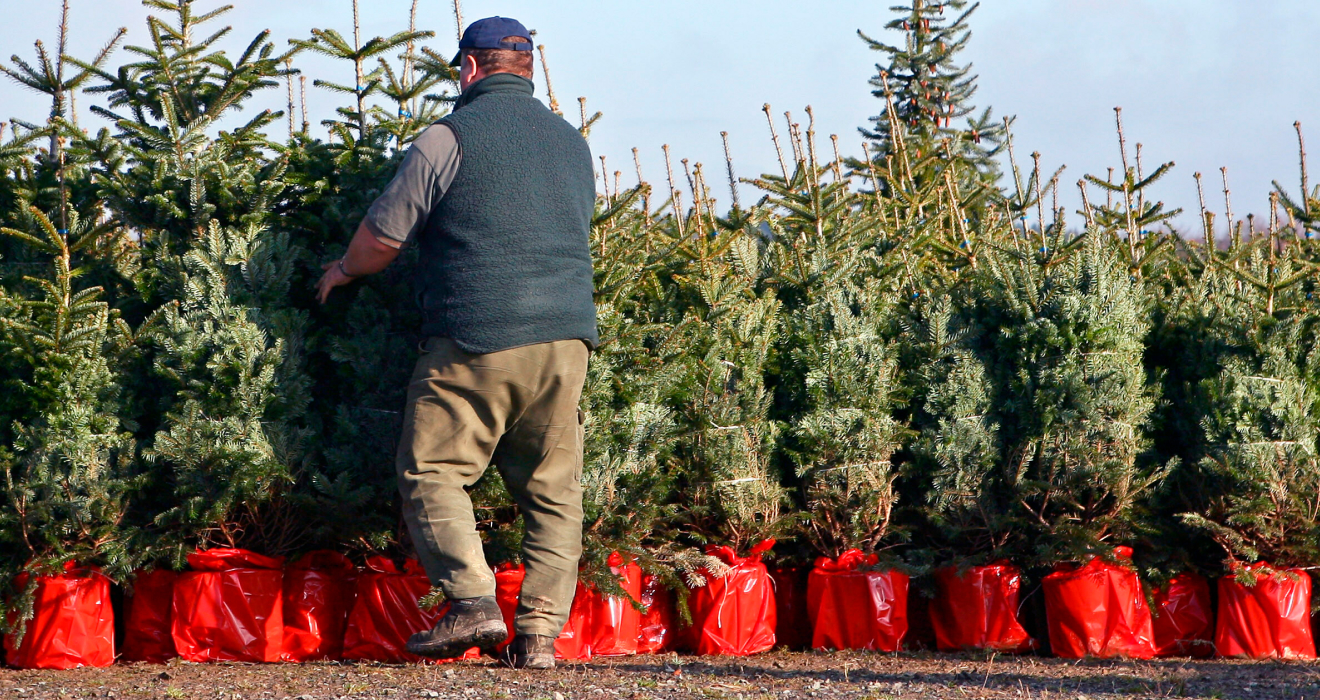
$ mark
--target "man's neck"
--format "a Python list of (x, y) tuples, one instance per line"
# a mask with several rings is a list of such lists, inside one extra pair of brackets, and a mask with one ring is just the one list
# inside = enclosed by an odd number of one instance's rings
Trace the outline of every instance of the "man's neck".
[(494, 92), (518, 92), (530, 95), (534, 94), (534, 83), (528, 78), (511, 72), (498, 72), (486, 76), (468, 85), (463, 91), (454, 108), (456, 110), (470, 103), (482, 95)]

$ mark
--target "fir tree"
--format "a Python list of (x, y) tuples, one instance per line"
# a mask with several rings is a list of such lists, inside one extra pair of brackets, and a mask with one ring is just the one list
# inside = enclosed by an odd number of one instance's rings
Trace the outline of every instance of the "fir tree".
[(810, 409), (794, 421), (792, 431), (800, 450), (795, 456), (806, 502), (807, 536), (818, 550), (834, 558), (854, 547), (870, 553), (880, 548), (892, 529), (891, 519), (897, 498), (894, 486), (896, 474), (890, 459), (903, 443), (904, 429), (893, 417), (897, 384), (894, 343), (886, 338), (884, 312), (892, 303), (886, 294), (840, 285), (805, 310), (804, 337), (808, 340), (795, 350), (799, 363), (808, 368), (805, 379)]
[(298, 362), (304, 320), (299, 313), (262, 314), (262, 296), (277, 298), (288, 288), (287, 240), (270, 240), (263, 228), (223, 229), (214, 221), (199, 245), (182, 257), (182, 269), (177, 270), (178, 303), (164, 307), (160, 331), (152, 337), (159, 347), (153, 368), (172, 396), (147, 456), (166, 470), (173, 488), (169, 504), (152, 518), (175, 562), (181, 562), (188, 548), (200, 541), (235, 546), (242, 544), (280, 554), (295, 548), (305, 535), (296, 516), (272, 517), (260, 507), (276, 499), (294, 480), (306, 451), (304, 430), (299, 426), (307, 401), (307, 380)]
[(308, 379), (301, 364), (307, 314), (292, 308), (289, 292), (298, 250), (289, 237), (269, 230), (271, 206), (284, 190), (285, 162), (262, 130), (281, 115), (264, 111), (236, 128), (213, 135), (217, 121), (240, 109), (256, 91), (275, 87), (292, 53), (276, 54), (266, 31), (258, 35), (234, 61), (216, 43), (230, 31), (224, 28), (197, 42), (205, 26), (229, 8), (196, 14), (193, 0), (147, 0), (147, 6), (171, 12), (175, 23), (148, 18), (149, 46), (128, 48), (143, 59), (112, 72), (79, 63), (103, 81), (88, 91), (106, 95), (110, 109), (92, 108), (113, 121), (117, 134), (105, 129), (78, 144), (97, 162), (93, 177), (112, 215), (140, 232), (140, 246), (147, 263), (133, 280), (139, 296), (134, 315), (158, 320), (134, 364), (134, 401), (151, 476), (148, 504), (134, 518), (152, 534), (159, 553), (181, 563), (188, 547), (206, 543), (243, 544), (282, 554), (305, 537), (282, 497), (306, 459)]
[(779, 303), (770, 292), (757, 293), (756, 284), (761, 269), (759, 244), (753, 229), (736, 231), (696, 240), (699, 257), (679, 284), (699, 303), (688, 313), (696, 338), (680, 411), (689, 437), (684, 456), (691, 460), (686, 483), (690, 499), (684, 528), (700, 542), (726, 543), (743, 552), (760, 540), (781, 534), (789, 523), (785, 518), (786, 495), (773, 461), (780, 428), (769, 416), (772, 398), (765, 384), (768, 357), (781, 326)]
[(1164, 471), (1142, 463), (1147, 444), (1143, 433), (1154, 401), (1141, 364), (1146, 323), (1144, 290), (1128, 276), (1099, 237), (1087, 236), (1074, 258), (1064, 261), (1052, 260), (1048, 237), (1039, 255), (1035, 250), (1026, 253), (1036, 266), (1013, 265), (1024, 253), (1004, 258), (990, 274), (999, 284), (991, 294), (1000, 317), (987, 319), (987, 325), (1002, 329), (994, 343), (997, 356), (1012, 363), (995, 363), (1001, 389), (998, 398), (1007, 462), (1018, 474), (1015, 486), (1022, 498), (1025, 519), (1035, 522), (1037, 552), (1046, 562), (1104, 550), (1104, 542), (1133, 536), (1133, 513), (1146, 493), (1164, 477)]
[(1316, 351), (1313, 308), (1308, 287), (1315, 274), (1314, 268), (1298, 258), (1300, 246), (1286, 244), (1275, 221), (1269, 231), (1246, 242), (1234, 241), (1224, 254), (1210, 259), (1211, 266), (1200, 273), (1210, 294), (1185, 296), (1170, 322), (1204, 330), (1202, 354), (1215, 365), (1198, 367), (1205, 374), (1194, 391), (1183, 392), (1200, 423), (1202, 440), (1189, 443), (1188, 461), (1181, 466), (1182, 505), (1194, 509), (1181, 515), (1184, 521), (1213, 539), (1225, 551), (1229, 570), (1244, 562), (1263, 561), (1274, 567), (1311, 566), (1320, 561), (1320, 503), (1314, 497), (1320, 487), (1320, 465), (1317, 461), (1315, 439), (1320, 430), (1315, 389), (1320, 363)]
[(993, 411), (994, 390), (983, 358), (971, 341), (979, 331), (968, 319), (954, 312), (950, 296), (939, 296), (920, 311), (913, 340), (920, 359), (915, 379), (921, 390), (917, 420), (923, 428), (912, 449), (919, 472), (929, 479), (923, 484), (927, 517), (936, 528), (924, 533), (923, 541), (944, 550), (943, 557), (985, 563), (1006, 557), (1015, 538), (1014, 504), (1001, 457), (1000, 429)]
[(991, 191), (1000, 174), (995, 158), (1005, 129), (993, 120), (990, 108), (969, 119), (964, 127), (953, 122), (976, 113), (971, 101), (977, 89), (970, 65), (959, 65), (956, 59), (971, 38), (968, 20), (980, 3), (967, 7), (967, 0), (913, 0), (910, 4), (893, 7), (897, 17), (886, 24), (886, 29), (903, 33), (903, 43), (894, 46), (857, 32), (870, 48), (885, 55), (887, 62), (876, 66), (878, 73), (871, 80), (872, 94), (886, 103), (885, 109), (871, 120), (874, 128), (861, 132), (874, 143), (879, 161), (899, 157), (906, 141), (912, 176), (918, 185), (943, 182), (943, 171), (949, 169), (964, 194), (978, 199)]
[(896, 358), (890, 338), (894, 301), (891, 289), (911, 246), (888, 226), (886, 203), (876, 190), (877, 201), (853, 191), (837, 152), (832, 163), (818, 155), (814, 123), (809, 123), (805, 134), (790, 128), (794, 158), (793, 174), (784, 179), (769, 174), (753, 181), (768, 194), (750, 220), (764, 222), (769, 235), (765, 247), (763, 285), (775, 292), (781, 306), (784, 330), (776, 341), (772, 363), (775, 386), (774, 416), (788, 423), (781, 450), (786, 469), (793, 469), (805, 512), (800, 522), (805, 539), (820, 553), (836, 556), (852, 547), (874, 552), (890, 534), (891, 518), (896, 498), (891, 457), (902, 444), (904, 431), (892, 416), (895, 408)]
[[(100, 233), (94, 222), (83, 222), (74, 212), (68, 215), (69, 234), (62, 233), (44, 212), (30, 208), (27, 230), (0, 229), (0, 233), (18, 239), (52, 259), (50, 274), (27, 280), (41, 291), (35, 298), (11, 298), (0, 291), (0, 365), (6, 369), (0, 414), (14, 422), (0, 430), (7, 440), (0, 448), (0, 469), (4, 477), (0, 500), (0, 577), (9, 582), (20, 570), (40, 575), (57, 573), (66, 562), (102, 566), (111, 577), (122, 580), (142, 560), (131, 528), (124, 523), (130, 502), (142, 486), (134, 464), (134, 441), (122, 417), (122, 359), (134, 340), (130, 331), (101, 298), (101, 289), (78, 284), (80, 269), (73, 267), (73, 253), (88, 248)], [(10, 631), (20, 632), (33, 613), (34, 575), (26, 589), (8, 601), (3, 618)]]
[(667, 402), (683, 378), (683, 348), (672, 324), (653, 321), (647, 300), (655, 288), (653, 274), (661, 252), (648, 242), (655, 232), (647, 214), (636, 208), (648, 186), (640, 184), (631, 191), (599, 198), (592, 233), (597, 301), (597, 324), (601, 342), (591, 359), (583, 392), (585, 444), (583, 461), (585, 574), (601, 590), (619, 593), (617, 578), (609, 573), (608, 558), (614, 550), (639, 561), (647, 570), (659, 573), (673, 585), (679, 584), (670, 557), (652, 536), (676, 515), (672, 497), (674, 473), (669, 464), (677, 441), (677, 420)]
[(1295, 330), (1284, 326), (1273, 331), (1256, 364), (1234, 359), (1207, 387), (1207, 396), (1216, 408), (1205, 422), (1205, 436), (1213, 446), (1196, 471), (1204, 478), (1211, 478), (1215, 493), (1204, 512), (1184, 515), (1189, 524), (1203, 529), (1226, 550), (1231, 570), (1236, 563), (1263, 561), (1276, 567), (1313, 566), (1320, 558), (1320, 505), (1314, 495), (1320, 491), (1320, 464), (1316, 459), (1315, 438), (1320, 428), (1314, 395), (1292, 355), (1300, 339)]
[(954, 558), (1013, 553), (1022, 564), (1048, 564), (1103, 554), (1116, 541), (1130, 540), (1140, 530), (1139, 509), (1167, 472), (1148, 464), (1145, 430), (1154, 401), (1141, 364), (1147, 320), (1144, 288), (1131, 279), (1104, 238), (1094, 232), (1068, 240), (1058, 222), (1043, 232), (1001, 230), (1000, 241), (969, 280), (968, 290), (954, 297), (956, 321), (936, 305), (925, 334), (931, 347), (924, 352), (939, 364), (928, 371), (944, 375), (925, 392), (921, 422), (923, 434), (917, 453), (925, 459), (933, 521), (949, 528), (944, 537), (965, 547)]

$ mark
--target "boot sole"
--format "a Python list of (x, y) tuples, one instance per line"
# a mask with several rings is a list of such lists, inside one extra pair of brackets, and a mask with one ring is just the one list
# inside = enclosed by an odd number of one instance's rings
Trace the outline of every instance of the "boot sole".
[(433, 659), (453, 659), (461, 656), (474, 647), (488, 654), (508, 638), (507, 626), (501, 621), (489, 621), (481, 625), (470, 635), (441, 642), (428, 644), (416, 644), (409, 642), (406, 646), (407, 651), (415, 655)]

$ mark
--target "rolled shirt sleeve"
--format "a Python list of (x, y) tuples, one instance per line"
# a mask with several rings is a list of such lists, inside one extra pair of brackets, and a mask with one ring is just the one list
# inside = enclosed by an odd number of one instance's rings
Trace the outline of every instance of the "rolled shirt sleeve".
[(447, 125), (438, 124), (430, 126), (412, 144), (392, 181), (370, 207), (364, 221), (371, 232), (381, 242), (396, 248), (411, 244), (453, 181), (461, 162), (460, 147), (453, 131)]

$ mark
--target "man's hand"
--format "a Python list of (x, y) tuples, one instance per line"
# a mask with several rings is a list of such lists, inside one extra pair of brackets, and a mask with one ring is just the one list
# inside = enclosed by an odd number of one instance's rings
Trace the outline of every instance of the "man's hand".
[[(317, 284), (317, 295), (321, 304), (326, 303), (330, 293), (335, 287), (347, 284), (362, 276), (373, 274), (385, 269), (400, 253), (397, 244), (375, 237), (365, 220), (358, 229), (343, 259), (323, 264), (324, 274)], [(350, 276), (344, 272), (345, 268), (355, 276)]]
[(318, 292), (318, 300), (322, 305), (326, 302), (331, 291), (336, 287), (348, 284), (358, 278), (345, 275), (340, 268), (340, 260), (325, 263), (322, 267), (325, 272), (317, 284)]

